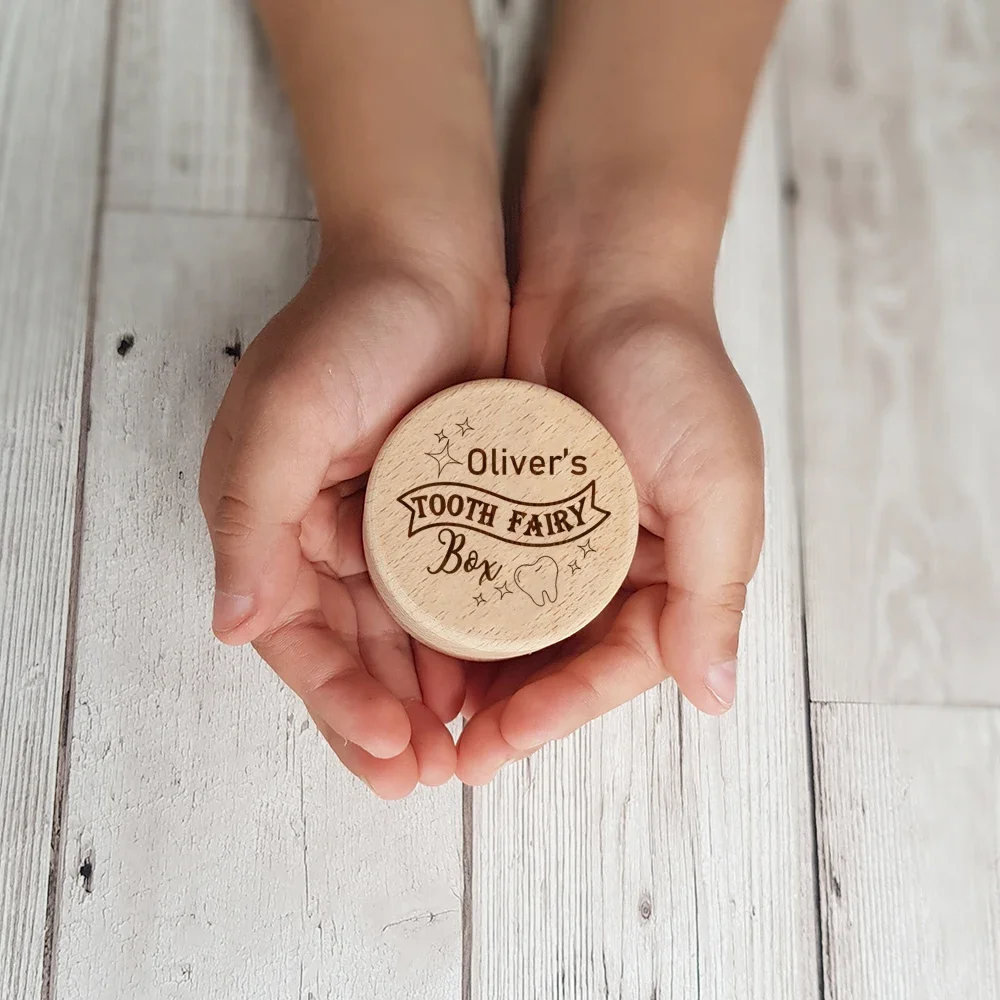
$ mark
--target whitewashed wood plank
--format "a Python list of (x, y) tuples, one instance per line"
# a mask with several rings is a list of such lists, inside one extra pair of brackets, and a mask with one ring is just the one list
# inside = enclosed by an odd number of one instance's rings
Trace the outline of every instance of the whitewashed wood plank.
[(0, 0), (0, 996), (14, 1000), (37, 996), (41, 986), (47, 891), (70, 599), (78, 450), (93, 230), (98, 194), (100, 126), (108, 24), (107, 3), (79, 0)]
[[(195, 495), (201, 445), (233, 366), (224, 348), (238, 337), (244, 341), (294, 292), (306, 273), (308, 223), (111, 213), (106, 222), (94, 349), (93, 416), (88, 448), (82, 547), (75, 712), (60, 887), (62, 899), (55, 1000), (240, 996), (351, 1000), (452, 1000), (461, 988), (461, 808), (459, 786), (419, 792), (404, 803), (382, 804), (335, 760), (300, 706), (250, 650), (224, 649), (208, 632), (212, 561)], [(134, 337), (134, 346), (120, 357), (121, 337)]]
[(750, 591), (741, 658), (741, 690), (735, 710), (722, 721), (697, 716), (668, 684), (586, 728), (581, 733), (505, 770), (494, 784), (474, 794), (471, 996), (497, 998), (612, 998), (797, 1000), (818, 997), (818, 964), (796, 514), (788, 435), (784, 346), (785, 292), (773, 81), (767, 81), (748, 143), (719, 273), (718, 306), (728, 346), (759, 407), (768, 448), (768, 528), (762, 564)]
[(805, 448), (804, 528), (812, 693), (819, 700), (1000, 704), (1000, 513), (1000, 415), (995, 376), (1000, 367), (1000, 184), (1000, 8), (991, 0), (813, 0), (795, 5), (788, 40), (794, 166), (800, 197), (796, 214)]
[(136, 207), (303, 218), (313, 212), (302, 170), (290, 115), (269, 62), (267, 47), (247, 0), (122, 0), (115, 81), (109, 202), (113, 207)]
[[(314, 216), (314, 207), (303, 171), (291, 118), (269, 61), (267, 46), (247, 0), (122, 0), (115, 78), (109, 204), (117, 208), (151, 208), (299, 218)], [(530, 37), (546, 6), (538, 0), (470, 0), (483, 46), (484, 65), (493, 89), (499, 141), (506, 148), (514, 108), (520, 104), (518, 85), (531, 50)]]
[(1000, 711), (913, 706), (818, 705), (813, 708), (817, 776), (821, 882), (824, 914), (823, 948), (828, 998), (832, 1000), (875, 996), (882, 1000), (992, 1000), (1000, 995)]

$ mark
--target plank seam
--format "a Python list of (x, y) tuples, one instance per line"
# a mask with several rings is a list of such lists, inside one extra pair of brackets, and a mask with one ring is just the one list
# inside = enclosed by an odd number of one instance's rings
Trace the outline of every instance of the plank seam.
[(50, 863), (47, 891), (40, 1000), (52, 1000), (54, 993), (54, 971), (58, 917), (61, 903), (60, 876), (64, 848), (63, 823), (67, 798), (75, 689), (75, 653), (84, 508), (84, 485), (90, 418), (94, 340), (100, 261), (108, 182), (108, 161), (112, 118), (113, 92), (120, 6), (120, 0), (109, 0), (101, 91), (101, 108), (97, 163), (97, 184), (91, 240), (90, 275), (84, 341), (79, 430), (74, 506), (74, 518), (63, 672), (63, 686), (50, 845)]
[(903, 708), (914, 709), (919, 708), (946, 711), (976, 712), (991, 713), (1000, 711), (1000, 703), (984, 702), (945, 702), (892, 700), (888, 701), (826, 698), (811, 699), (811, 704), (815, 706), (831, 705), (836, 706), (852, 706), (874, 708)]
[(777, 70), (775, 133), (777, 160), (782, 180), (780, 205), (781, 247), (785, 280), (785, 343), (786, 369), (789, 381), (788, 412), (791, 418), (789, 432), (792, 445), (792, 466), (797, 522), (800, 607), (807, 777), (810, 821), (814, 908), (816, 916), (815, 957), (818, 995), (822, 1000), (827, 1000), (826, 962), (823, 944), (826, 930), (822, 902), (820, 866), (819, 773), (815, 759), (817, 749), (813, 730), (806, 583), (804, 486), (805, 446), (803, 431), (804, 403), (800, 338), (798, 270), (796, 264), (796, 226), (794, 208), (798, 193), (791, 154), (791, 119), (788, 75), (783, 52), (779, 50), (776, 60)]
[(462, 1000), (472, 1000), (472, 957), (473, 935), (472, 907), (473, 897), (473, 867), (474, 863), (473, 846), (473, 790), (470, 786), (462, 784), (462, 862), (463, 888), (461, 914), (461, 943), (462, 949), (461, 994)]

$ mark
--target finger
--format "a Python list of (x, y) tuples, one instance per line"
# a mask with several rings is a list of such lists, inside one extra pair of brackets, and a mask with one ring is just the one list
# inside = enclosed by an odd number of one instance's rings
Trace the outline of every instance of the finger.
[(420, 689), (415, 668), (410, 637), (393, 619), (376, 593), (366, 573), (343, 580), (343, 584), (355, 610), (357, 625), (357, 640), (361, 658), (371, 675), (379, 681), (402, 702), (420, 698)]
[(507, 702), (498, 702), (474, 715), (464, 728), (458, 742), (456, 772), (460, 781), (471, 786), (481, 786), (491, 781), (501, 767), (516, 757), (521, 751), (511, 746), (504, 737), (500, 728), (500, 720)]
[(661, 537), (640, 526), (635, 554), (627, 575), (625, 587), (630, 592), (655, 584), (667, 583), (664, 555), (664, 543)]
[(442, 785), (454, 776), (457, 758), (456, 749), (451, 735), (434, 712), (420, 700), (407, 702), (405, 707), (410, 720), (411, 732), (411, 745), (416, 758), (420, 783), (429, 786)]
[(663, 664), (687, 699), (704, 712), (715, 715), (729, 710), (736, 696), (737, 651), (747, 588), (758, 561), (763, 533), (763, 473), (757, 461), (740, 461), (715, 474), (693, 504), (664, 518), (664, 570), (669, 589), (659, 627), (659, 643)]
[(289, 375), (246, 391), (241, 410), (242, 419), (235, 432), (215, 499), (206, 512), (216, 560), (216, 592), (212, 626), (222, 640), (236, 644), (250, 641), (274, 624), (294, 585), (298, 569), (300, 524), (321, 488), (333, 457), (329, 421), (316, 421), (316, 412), (324, 412), (323, 401), (315, 399), (303, 381)]
[[(538, 681), (563, 669), (565, 665), (603, 639), (617, 617), (626, 600), (626, 594), (620, 593), (598, 617), (581, 631), (558, 645), (531, 655), (503, 662), (477, 674), (470, 674), (469, 693), (462, 711), (467, 720), (459, 740), (457, 772), (461, 780), (469, 784), (485, 784), (504, 763), (520, 759), (537, 747), (527, 751), (511, 746), (500, 731), (500, 721), (512, 696), (527, 685), (534, 686)], [(553, 705), (547, 710), (557, 712), (559, 706)], [(482, 665), (469, 664), (470, 671)]]
[[(515, 692), (504, 705), (497, 723), (498, 733), (480, 737), (483, 741), (496, 743), (497, 735), (516, 753), (531, 751), (549, 741), (565, 737), (589, 721), (621, 705), (664, 680), (668, 676), (659, 651), (659, 624), (666, 598), (667, 587), (657, 586), (639, 591), (626, 601), (614, 623), (602, 640), (581, 654)], [(459, 770), (462, 774), (462, 750), (460, 746)]]
[(543, 654), (549, 651), (543, 651), (543, 653), (520, 657), (516, 659), (502, 661), (496, 670), (492, 680), (486, 689), (479, 694), (475, 711), (471, 713), (472, 718), (499, 702), (509, 698), (511, 694), (537, 675), (550, 661), (550, 657)]
[(343, 738), (381, 759), (392, 758), (403, 752), (410, 740), (409, 719), (399, 700), (365, 670), (357, 651), (352, 608), (345, 588), (337, 581), (325, 580), (321, 593), (316, 593), (316, 575), (310, 568), (303, 573), (289, 606), (289, 617), (254, 640), (255, 648), (276, 673), (303, 701), (310, 712)]
[(466, 693), (461, 712), (465, 719), (469, 719), (485, 707), (490, 689), (497, 677), (501, 667), (495, 663), (468, 662), (466, 666)]
[(202, 455), (199, 472), (198, 491), (199, 502), (207, 520), (209, 511), (214, 510), (220, 494), (222, 479), (229, 460), (229, 454), (232, 444), (232, 437), (221, 409), (210, 429)]
[(368, 473), (366, 472), (350, 479), (342, 481), (337, 484), (338, 491), (342, 497), (349, 497), (360, 493), (362, 496), (368, 480)]
[(416, 755), (421, 783), (442, 784), (454, 774), (455, 758), (454, 742), (443, 721), (421, 702), (421, 686), (418, 680), (410, 637), (393, 619), (376, 593), (366, 573), (343, 581), (353, 601), (357, 617), (358, 644), (361, 658), (369, 673), (402, 702), (410, 720), (411, 744)]
[(452, 721), (460, 712), (466, 696), (466, 678), (461, 661), (418, 643), (414, 643), (414, 658), (422, 699), (441, 721), (446, 724)]
[(364, 553), (362, 524), (364, 499), (361, 494), (342, 497), (338, 488), (328, 488), (321, 491), (303, 519), (299, 541), (302, 554), (309, 562), (329, 575), (343, 579), (365, 573), (367, 569)]
[(611, 627), (627, 597), (624, 592), (620, 592), (598, 616), (581, 630), (562, 642), (529, 655), (501, 662), (493, 672), (491, 681), (486, 689), (479, 694), (477, 712), (508, 698), (527, 683), (558, 670), (565, 664), (601, 640)]
[(348, 770), (361, 779), (379, 797), (388, 800), (398, 800), (410, 794), (416, 786), (418, 778), (417, 760), (412, 747), (407, 746), (401, 754), (390, 759), (382, 759), (372, 756), (356, 745), (348, 742), (320, 720), (315, 720), (318, 728), (332, 749)]
[[(624, 594), (619, 594), (601, 615), (575, 636), (559, 645), (516, 661), (506, 661), (500, 666), (491, 685), (482, 697), (480, 709), (467, 723), (459, 739), (457, 773), (462, 781), (472, 785), (486, 784), (504, 764), (524, 758), (549, 740), (545, 733), (521, 746), (513, 745), (508, 739), (506, 730), (501, 729), (501, 722), (507, 718), (510, 704), (516, 697), (520, 705), (523, 690), (537, 690), (540, 682), (557, 675), (578, 658), (606, 639), (628, 602)], [(567, 733), (573, 730), (557, 723), (559, 714), (565, 711), (573, 713), (573, 704), (553, 702), (540, 707), (541, 714), (551, 724), (552, 732)]]

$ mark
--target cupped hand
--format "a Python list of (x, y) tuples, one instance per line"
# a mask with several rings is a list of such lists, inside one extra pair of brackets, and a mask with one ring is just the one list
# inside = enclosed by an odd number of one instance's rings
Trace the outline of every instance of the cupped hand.
[(466, 261), (431, 260), (392, 249), (366, 251), (354, 243), (348, 253), (324, 255), (298, 296), (261, 331), (240, 361), (208, 437), (201, 466), (200, 495), (216, 558), (216, 586), (213, 629), (229, 645), (249, 642), (304, 702), (321, 732), (346, 766), (385, 798), (401, 797), (419, 782), (438, 785), (455, 773), (455, 746), (444, 724), (456, 716), (464, 696), (464, 678), (457, 662), (416, 645), (391, 618), (373, 590), (366, 570), (361, 533), (364, 478), (389, 430), (414, 404), (451, 383), (497, 374), (502, 367), (509, 319), (504, 274), (473, 275)]
[(621, 266), (574, 276), (559, 295), (559, 280), (522, 278), (528, 293), (515, 297), (507, 369), (510, 376), (548, 384), (577, 400), (600, 419), (620, 444), (636, 482), (640, 508), (640, 532), (633, 564), (618, 597), (598, 620), (569, 642), (519, 661), (492, 666), (470, 665), (464, 713), (469, 718), (458, 745), (458, 776), (472, 785), (488, 782), (502, 765), (569, 733), (672, 676), (689, 702), (710, 715), (727, 711), (735, 698), (737, 647), (747, 585), (755, 569), (763, 535), (763, 455), (758, 421), (752, 404), (725, 351), (716, 325), (710, 290), (681, 304), (677, 297), (658, 290), (657, 266)]

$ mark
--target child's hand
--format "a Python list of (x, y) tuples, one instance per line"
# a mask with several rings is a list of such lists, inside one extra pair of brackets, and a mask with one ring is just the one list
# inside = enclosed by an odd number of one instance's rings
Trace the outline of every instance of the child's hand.
[(755, 412), (721, 345), (713, 309), (714, 270), (744, 123), (757, 74), (782, 4), (781, 0), (617, 1), (604, 3), (560, 3), (552, 26), (551, 53), (529, 151), (521, 246), (521, 275), (515, 290), (507, 371), (513, 376), (547, 383), (576, 398), (604, 423), (621, 445), (639, 488), (641, 531), (633, 568), (615, 606), (568, 644), (517, 665), (470, 669), (464, 712), (473, 715), (459, 742), (458, 775), (468, 782), (487, 782), (502, 764), (576, 728), (672, 675), (687, 698), (706, 712), (722, 713), (735, 696), (735, 661), (745, 590), (756, 565), (763, 534), (762, 446)]
[(388, 431), (415, 403), (451, 383), (501, 371), (508, 319), (505, 282), (498, 251), (495, 275), (474, 278), (461, 254), (422, 259), (394, 248), (367, 249), (355, 241), (340, 259), (324, 258), (299, 294), (257, 337), (238, 366), (211, 431), (202, 462), (200, 495), (216, 556), (216, 593), (213, 628), (225, 643), (250, 642), (302, 700), (341, 761), (383, 797), (407, 795), (418, 780), (428, 785), (446, 781), (455, 771), (455, 747), (444, 725), (459, 712), (465, 684), (456, 662), (416, 646), (391, 619), (369, 583), (361, 540), (363, 479)]
[[(677, 268), (672, 266), (669, 246), (682, 237), (648, 218), (650, 202), (637, 193), (634, 212), (626, 207), (575, 225), (560, 224), (543, 212), (525, 215), (524, 270), (515, 296), (507, 372), (512, 376), (549, 384), (579, 401), (601, 420), (621, 445), (637, 483), (641, 528), (635, 561), (617, 603), (595, 624), (563, 647), (494, 668), (471, 665), (465, 713), (472, 714), (459, 743), (458, 775), (470, 784), (488, 781), (503, 763), (568, 733), (671, 676), (688, 699), (705, 713), (720, 714), (734, 702), (738, 637), (747, 583), (755, 569), (762, 539), (763, 499), (762, 445), (755, 411), (722, 346), (711, 303), (713, 254), (700, 256), (693, 243)], [(709, 273), (697, 274), (699, 258)]]

